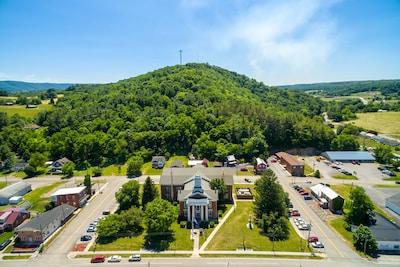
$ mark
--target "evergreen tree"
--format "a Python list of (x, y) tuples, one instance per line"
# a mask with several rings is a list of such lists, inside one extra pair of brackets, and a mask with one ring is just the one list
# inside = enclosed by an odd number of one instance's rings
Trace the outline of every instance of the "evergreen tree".
[(84, 185), (86, 188), (87, 193), (90, 197), (92, 194), (92, 190), (91, 185), (92, 187), (91, 182), (91, 178), (89, 174), (86, 174), (84, 178)]
[(149, 176), (148, 176), (145, 181), (144, 186), (143, 184), (142, 203), (142, 207), (144, 211), (147, 204), (148, 203), (152, 201), (159, 196), (159, 194), (157, 188), (154, 184), (154, 183)]
[(254, 189), (255, 191), (254, 211), (257, 218), (259, 218), (258, 225), (272, 240), (278, 239), (282, 240), (288, 238), (289, 234), (289, 223), (287, 217), (287, 203), (289, 203), (289, 199), (287, 193), (285, 193), (281, 185), (277, 181), (277, 177), (271, 169), (267, 169), (262, 175), (260, 179), (256, 180)]

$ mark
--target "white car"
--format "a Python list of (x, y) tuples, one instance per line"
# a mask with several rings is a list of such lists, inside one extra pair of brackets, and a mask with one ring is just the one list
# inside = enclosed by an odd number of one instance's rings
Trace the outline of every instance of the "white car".
[(141, 257), (140, 254), (136, 254), (129, 256), (128, 260), (129, 262), (136, 261), (141, 261)]
[(323, 243), (322, 243), (318, 241), (316, 242), (312, 242), (311, 244), (313, 248), (324, 248), (324, 247)]
[(113, 255), (115, 256), (112, 256), (108, 258), (108, 262), (120, 262), (121, 260), (121, 256), (117, 255)]

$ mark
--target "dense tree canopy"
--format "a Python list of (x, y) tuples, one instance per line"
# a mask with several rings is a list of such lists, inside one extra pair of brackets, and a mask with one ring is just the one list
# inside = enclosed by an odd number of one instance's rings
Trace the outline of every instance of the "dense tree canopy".
[[(322, 123), (321, 116), (325, 104), (320, 99), (292, 89), (280, 89), (268, 86), (242, 75), (217, 67), (206, 64), (189, 64), (182, 66), (166, 67), (149, 73), (115, 83), (96, 85), (74, 85), (63, 91), (63, 97), (58, 99), (51, 109), (42, 111), (34, 119), (24, 119), (17, 116), (9, 117), (0, 113), (0, 157), (2, 161), (15, 155), (28, 161), (33, 153), (48, 154), (48, 160), (56, 160), (62, 157), (66, 157), (82, 168), (89, 166), (106, 166), (110, 164), (124, 164), (132, 157), (141, 157), (145, 162), (151, 159), (151, 155), (186, 155), (193, 152), (196, 157), (205, 157), (210, 160), (222, 161), (227, 154), (235, 154), (237, 158), (249, 162), (257, 156), (267, 157), (270, 150), (277, 149), (314, 147), (320, 150), (328, 150), (335, 136), (334, 132)], [(36, 124), (43, 127), (38, 130), (24, 130), (23, 125)], [(43, 92), (43, 97), (55, 97), (54, 89)]]

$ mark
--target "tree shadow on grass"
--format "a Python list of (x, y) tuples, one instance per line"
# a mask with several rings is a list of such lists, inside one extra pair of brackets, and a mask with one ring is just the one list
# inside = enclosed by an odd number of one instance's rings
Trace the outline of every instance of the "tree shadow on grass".
[(167, 232), (163, 233), (151, 233), (147, 235), (146, 235), (143, 246), (146, 250), (154, 251), (155, 252), (164, 251), (169, 249), (171, 243), (175, 241), (174, 233), (172, 232)]

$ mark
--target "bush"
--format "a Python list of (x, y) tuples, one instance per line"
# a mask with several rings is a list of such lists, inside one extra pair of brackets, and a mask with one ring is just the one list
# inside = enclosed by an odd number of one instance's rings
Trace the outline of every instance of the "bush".
[(219, 210), (218, 211), (218, 217), (222, 217), (223, 213), (223, 211)]
[(316, 178), (320, 178), (321, 177), (320, 172), (317, 168), (317, 170), (316, 170), (314, 175)]
[(98, 167), (96, 167), (93, 171), (93, 177), (97, 177), (102, 176), (102, 169)]
[(187, 222), (183, 221), (181, 221), (180, 224), (180, 228), (185, 228), (185, 227), (187, 224)]
[(214, 221), (210, 221), (209, 223), (209, 227), (212, 228), (214, 228), (215, 222)]

